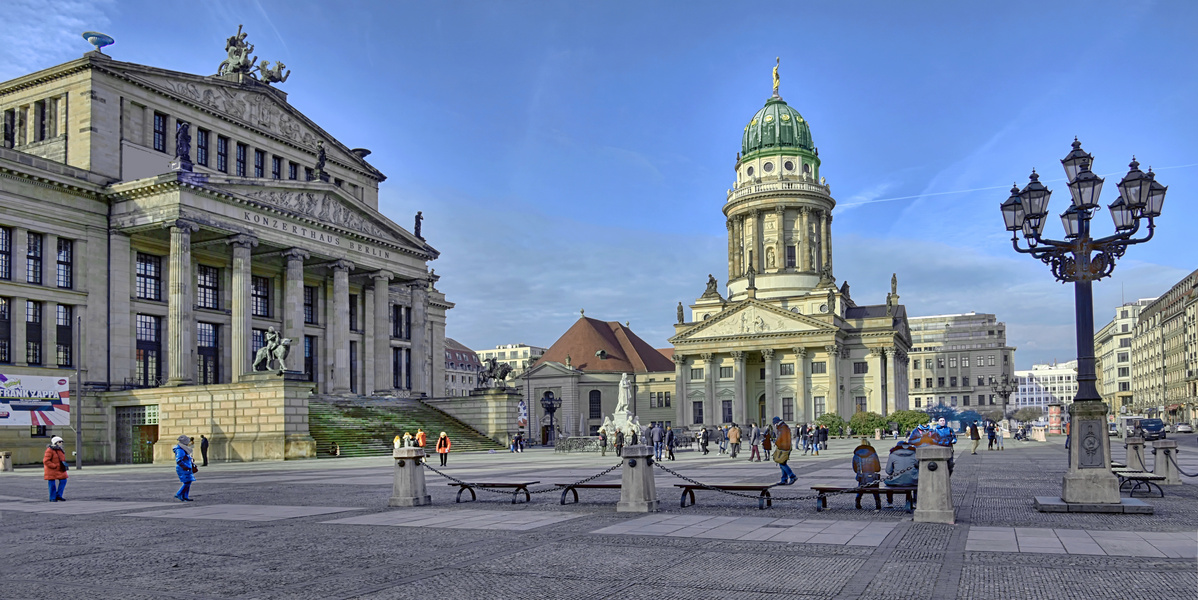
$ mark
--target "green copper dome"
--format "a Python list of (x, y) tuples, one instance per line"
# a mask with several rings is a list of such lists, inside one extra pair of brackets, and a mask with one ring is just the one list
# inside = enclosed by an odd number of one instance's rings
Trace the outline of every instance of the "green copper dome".
[(762, 151), (779, 150), (786, 148), (800, 148), (814, 153), (814, 146), (808, 125), (799, 112), (787, 105), (780, 97), (775, 95), (768, 99), (764, 107), (757, 112), (745, 128), (742, 140), (742, 158), (747, 157), (756, 152)]

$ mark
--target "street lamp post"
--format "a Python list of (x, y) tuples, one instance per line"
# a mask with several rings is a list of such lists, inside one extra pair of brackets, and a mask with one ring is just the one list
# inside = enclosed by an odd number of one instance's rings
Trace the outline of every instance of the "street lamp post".
[(1017, 382), (1012, 380), (1007, 373), (1004, 372), (999, 380), (991, 385), (991, 389), (999, 396), (1002, 402), (1002, 410), (1003, 420), (1007, 421), (1007, 407), (1010, 396), (1018, 389)]
[(553, 392), (547, 390), (540, 401), (543, 408), (550, 418), (550, 426), (549, 435), (547, 442), (551, 445), (555, 446), (555, 441), (556, 435), (554, 424), (554, 415), (556, 411), (562, 404), (562, 400), (554, 396)]
[[(1061, 216), (1066, 238), (1063, 242), (1042, 237), (1051, 191), (1039, 181), (1039, 176), (1033, 169), (1029, 184), (1021, 190), (1013, 186), (1011, 195), (1001, 206), (1006, 229), (1012, 232), (1012, 245), (1017, 252), (1031, 255), (1048, 265), (1057, 281), (1074, 283), (1076, 332), (1078, 363), (1078, 391), (1070, 408), (1070, 468), (1063, 481), (1062, 501), (1083, 503), (1120, 503), (1118, 481), (1110, 471), (1110, 455), (1105, 423), (1108, 409), (1097, 390), (1094, 362), (1092, 283), (1112, 274), (1116, 259), (1122, 257), (1128, 246), (1149, 241), (1153, 237), (1154, 219), (1160, 215), (1167, 187), (1157, 182), (1152, 171), (1142, 172), (1134, 156), (1127, 174), (1118, 185), (1120, 196), (1108, 206), (1115, 228), (1115, 234), (1096, 239), (1091, 236), (1090, 223), (1093, 213), (1099, 210), (1099, 198), (1104, 180), (1091, 171), (1093, 157), (1082, 150), (1076, 138), (1070, 153), (1061, 161), (1066, 173), (1072, 203)], [(1136, 238), (1142, 222), (1146, 222), (1147, 235)], [(1026, 246), (1021, 248), (1019, 237), (1021, 232)]]

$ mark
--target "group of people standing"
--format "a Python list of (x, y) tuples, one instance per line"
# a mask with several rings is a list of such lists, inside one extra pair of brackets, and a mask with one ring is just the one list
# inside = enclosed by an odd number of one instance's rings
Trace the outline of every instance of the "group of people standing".
[(829, 435), (829, 431), (827, 426), (807, 423), (799, 427), (798, 436), (804, 455), (810, 453), (815, 456), (819, 455), (820, 450), (827, 450), (827, 446)]
[[(987, 450), (1003, 450), (1004, 446), (1003, 441), (1004, 437), (1004, 433), (994, 421), (988, 421), (984, 427), (984, 431), (987, 437), (988, 443)], [(975, 419), (969, 426), (969, 435), (972, 442), (971, 454), (977, 454), (977, 450), (980, 443), (982, 433), (979, 429), (978, 423)]]

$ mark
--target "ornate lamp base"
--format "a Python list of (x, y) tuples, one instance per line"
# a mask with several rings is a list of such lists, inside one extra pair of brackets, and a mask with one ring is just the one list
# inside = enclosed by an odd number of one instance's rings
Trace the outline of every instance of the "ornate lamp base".
[(1118, 478), (1110, 471), (1110, 458), (1109, 437), (1107, 433), (1107, 419), (1108, 407), (1101, 401), (1088, 400), (1073, 403), (1069, 406), (1070, 424), (1069, 470), (1063, 479), (1061, 499), (1068, 503), (1103, 504), (1119, 504), (1121, 500)]

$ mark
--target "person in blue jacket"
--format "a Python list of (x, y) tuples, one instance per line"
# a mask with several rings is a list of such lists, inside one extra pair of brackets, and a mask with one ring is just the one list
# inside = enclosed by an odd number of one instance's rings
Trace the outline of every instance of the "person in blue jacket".
[(193, 501), (189, 497), (190, 486), (195, 480), (194, 473), (197, 469), (192, 455), (192, 449), (191, 438), (185, 435), (180, 435), (177, 439), (178, 443), (172, 448), (175, 457), (176, 467), (176, 473), (182, 485), (174, 497), (184, 502)]

